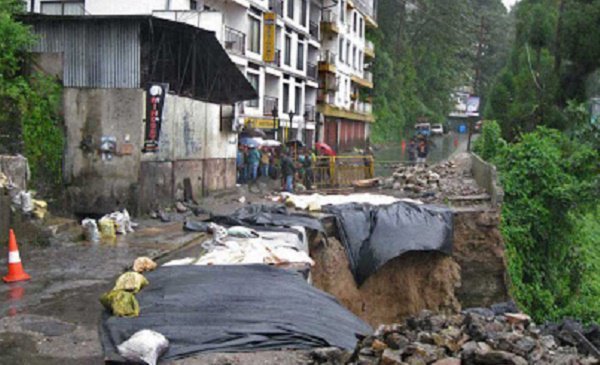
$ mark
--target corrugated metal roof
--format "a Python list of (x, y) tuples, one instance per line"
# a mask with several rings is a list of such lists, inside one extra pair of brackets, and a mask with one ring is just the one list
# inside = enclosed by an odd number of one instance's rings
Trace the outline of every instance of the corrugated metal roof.
[(63, 83), (65, 87), (122, 88), (139, 88), (141, 79), (140, 46), (139, 38), (140, 30), (140, 22), (127, 20), (113, 22), (108, 26), (104, 23), (91, 21), (81, 22), (62, 21), (58, 22), (39, 22), (34, 25), (35, 33), (39, 36), (39, 41), (32, 51), (37, 52), (61, 52), (64, 56)]

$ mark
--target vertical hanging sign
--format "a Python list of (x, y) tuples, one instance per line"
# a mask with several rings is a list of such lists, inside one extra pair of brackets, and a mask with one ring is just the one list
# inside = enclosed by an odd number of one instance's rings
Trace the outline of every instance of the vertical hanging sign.
[(163, 118), (164, 103), (168, 90), (168, 84), (164, 83), (148, 83), (146, 91), (146, 125), (143, 152), (157, 152), (159, 148), (158, 142)]
[(263, 16), (263, 62), (274, 62), (276, 50), (275, 51), (276, 29), (276, 21), (277, 15), (273, 12), (265, 12)]

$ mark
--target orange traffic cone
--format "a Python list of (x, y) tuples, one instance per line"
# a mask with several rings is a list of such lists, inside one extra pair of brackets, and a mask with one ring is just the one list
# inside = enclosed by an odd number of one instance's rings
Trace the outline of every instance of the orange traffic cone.
[(11, 228), (9, 234), (9, 242), (8, 265), (8, 275), (3, 277), (3, 280), (8, 283), (11, 282), (29, 280), (30, 276), (24, 271), (21, 261), (14, 232)]

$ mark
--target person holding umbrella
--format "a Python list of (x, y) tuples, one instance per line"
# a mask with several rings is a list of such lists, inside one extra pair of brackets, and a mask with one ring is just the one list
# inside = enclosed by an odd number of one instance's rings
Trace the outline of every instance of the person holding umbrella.
[(257, 180), (259, 164), (261, 159), (261, 155), (259, 151), (258, 150), (256, 145), (250, 145), (250, 150), (248, 154), (248, 163), (250, 170), (251, 179), (254, 183)]

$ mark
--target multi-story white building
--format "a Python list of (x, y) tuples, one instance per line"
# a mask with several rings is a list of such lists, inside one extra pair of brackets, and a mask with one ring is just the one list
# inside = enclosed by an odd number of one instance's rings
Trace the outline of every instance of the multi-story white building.
[(366, 28), (376, 26), (376, 0), (325, 0), (322, 10), (321, 31), (322, 37), (320, 67), (320, 88), (318, 98), (318, 110), (324, 117), (324, 129), (323, 138), (325, 142), (342, 150), (357, 146), (363, 146), (370, 133), (370, 123), (375, 121), (372, 113), (371, 94), (373, 83), (370, 65), (375, 56), (373, 44), (365, 38)]
[[(28, 11), (60, 15), (152, 15), (188, 24), (213, 31), (228, 53), (258, 92), (260, 98), (237, 106), (237, 119), (248, 128), (263, 129), (270, 137), (288, 140), (299, 139), (310, 145), (316, 139), (325, 141), (335, 148), (344, 148), (363, 144), (369, 133), (369, 123), (373, 122), (369, 91), (373, 87), (371, 73), (367, 70), (374, 55), (373, 45), (365, 39), (366, 27), (375, 27), (375, 0), (115, 0), (27, 0)], [(274, 45), (265, 34), (269, 13), (275, 13), (274, 59), (270, 60), (265, 55), (266, 48)]]
[[(186, 23), (213, 31), (228, 53), (258, 92), (260, 98), (237, 106), (238, 120), (248, 128), (260, 128), (273, 138), (298, 139), (311, 143), (314, 139), (318, 82), (318, 65), (320, 48), (319, 33), (319, 23), (321, 16), (321, 5), (315, 0), (147, 0), (130, 1), (117, 0), (27, 0), (28, 11), (59, 15), (150, 15)], [(264, 54), (267, 40), (265, 36), (265, 16), (269, 13), (275, 13), (275, 54), (273, 60), (265, 60)]]

